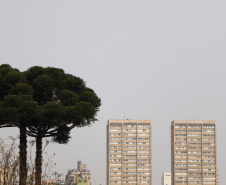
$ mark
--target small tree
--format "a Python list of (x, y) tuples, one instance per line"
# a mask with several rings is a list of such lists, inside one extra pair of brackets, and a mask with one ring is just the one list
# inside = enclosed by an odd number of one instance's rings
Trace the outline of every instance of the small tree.
[[(19, 136), (16, 137), (10, 136), (8, 138), (4, 139), (0, 137), (0, 185), (17, 185), (19, 181), (19, 165), (18, 144), (18, 140)], [(58, 173), (53, 171), (54, 166), (57, 164), (53, 162), (53, 158), (55, 155), (55, 153), (50, 154), (50, 153), (45, 152), (45, 160), (43, 160), (44, 170), (43, 174), (42, 175), (42, 181), (56, 177), (56, 174), (60, 175), (62, 175)], [(29, 140), (28, 142), (30, 146), (29, 147), (28, 158), (27, 163), (28, 169), (28, 173), (27, 184), (32, 185), (34, 184), (35, 180), (35, 168), (33, 152), (35, 144), (35, 140)], [(43, 152), (48, 145), (49, 145), (50, 141), (46, 139), (44, 143)]]
[[(36, 138), (36, 166), (35, 185), (41, 185), (42, 161), (42, 137), (53, 137), (54, 142), (63, 143), (67, 143), (69, 139), (70, 130), (76, 127), (82, 127), (90, 124), (96, 120), (96, 115), (101, 104), (100, 100), (92, 89), (86, 87), (85, 82), (79, 78), (66, 73), (61, 69), (49, 67), (45, 68), (35, 66), (22, 73), (20, 73), (25, 81), (25, 83), (14, 83), (6, 92), (14, 93), (10, 96), (9, 94), (5, 93), (2, 100), (2, 114), (4, 118), (1, 123), (6, 126), (15, 125), (19, 127), (21, 131), (20, 140), (26, 143), (26, 142), (21, 136), (24, 133)], [(15, 121), (11, 119), (9, 114), (16, 116), (18, 111), (22, 116), (17, 116)], [(14, 97), (16, 103), (8, 103), (7, 99), (12, 100)], [(20, 102), (23, 105), (21, 110)]]
[(18, 159), (19, 157), (17, 152), (16, 151), (18, 147), (17, 144), (16, 139), (17, 141), (18, 137), (16, 138), (10, 136), (9, 138), (5, 139), (0, 138), (0, 185), (16, 185), (17, 183), (19, 170), (19, 164)]

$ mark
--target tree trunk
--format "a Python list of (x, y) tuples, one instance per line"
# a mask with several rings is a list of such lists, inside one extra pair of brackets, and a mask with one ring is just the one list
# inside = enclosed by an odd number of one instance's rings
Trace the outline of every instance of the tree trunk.
[(36, 170), (35, 175), (35, 185), (41, 185), (41, 181), (42, 167), (42, 137), (40, 133), (36, 139), (36, 152), (35, 167)]
[(27, 163), (26, 165), (27, 161), (27, 139), (26, 130), (26, 126), (22, 125), (21, 124), (20, 131), (20, 147), (19, 145), (20, 151), (20, 159), (19, 157), (20, 165), (20, 170), (19, 174), (20, 172), (19, 179), (19, 185), (26, 185), (27, 183), (26, 184), (27, 176)]

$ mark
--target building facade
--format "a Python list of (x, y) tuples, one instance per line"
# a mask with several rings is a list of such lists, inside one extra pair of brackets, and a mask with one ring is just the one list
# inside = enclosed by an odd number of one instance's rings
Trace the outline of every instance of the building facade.
[(77, 182), (76, 185), (89, 185), (89, 180), (87, 179), (77, 178)]
[(91, 174), (89, 170), (87, 169), (86, 164), (82, 164), (81, 160), (80, 162), (79, 160), (77, 163), (77, 169), (75, 169), (69, 170), (66, 176), (66, 180), (67, 184), (72, 185), (85, 184), (83, 183), (90, 185), (91, 185)]
[(162, 174), (161, 181), (161, 185), (171, 185), (171, 173), (169, 172), (165, 172)]
[(120, 184), (129, 185), (137, 185), (139, 184), (152, 185), (152, 128), (150, 120), (109, 120), (107, 127), (107, 185), (116, 185)]
[(216, 142), (217, 144), (216, 135), (216, 121), (172, 121), (171, 126), (171, 179), (172, 185), (182, 185), (186, 184), (197, 185), (217, 185), (217, 149)]
[(217, 185), (219, 185), (219, 172), (217, 168)]

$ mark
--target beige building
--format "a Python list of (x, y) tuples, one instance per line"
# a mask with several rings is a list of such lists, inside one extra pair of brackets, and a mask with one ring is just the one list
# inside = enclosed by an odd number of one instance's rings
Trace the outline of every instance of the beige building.
[(171, 173), (169, 172), (165, 172), (162, 174), (161, 181), (161, 185), (171, 185)]
[(219, 172), (217, 168), (217, 185), (219, 185)]
[(216, 142), (217, 144), (216, 135), (216, 121), (172, 121), (171, 126), (171, 173), (172, 185), (182, 185), (189, 184), (194, 185), (217, 185), (217, 149)]
[(120, 184), (129, 185), (136, 185), (141, 184), (152, 185), (152, 128), (150, 120), (109, 120), (107, 127), (107, 185), (116, 185)]
[(77, 169), (75, 169), (69, 170), (66, 176), (66, 180), (67, 184), (72, 185), (73, 185), (77, 184), (78, 180), (85, 180), (82, 182), (88, 182), (89, 185), (91, 185), (91, 174), (89, 170), (87, 169), (86, 164), (82, 164), (81, 160), (80, 162), (79, 160), (77, 163)]

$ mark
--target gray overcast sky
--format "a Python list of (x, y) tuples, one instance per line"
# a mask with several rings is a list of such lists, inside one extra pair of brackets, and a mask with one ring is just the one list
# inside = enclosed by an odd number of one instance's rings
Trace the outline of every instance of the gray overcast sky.
[[(38, 65), (44, 67), (51, 66), (61, 68), (67, 72), (82, 78), (87, 82), (87, 86), (93, 88), (102, 100), (102, 106), (98, 115), (99, 121), (90, 127), (73, 130), (71, 142), (67, 145), (52, 144), (47, 149), (49, 153), (56, 152), (55, 160), (57, 164), (56, 170), (65, 175), (68, 169), (76, 168), (77, 159), (87, 164), (92, 173), (93, 185), (106, 184), (106, 125), (108, 119), (123, 119), (125, 111), (125, 117), (131, 119), (151, 119), (153, 127), (153, 185), (160, 185), (161, 172), (170, 171), (170, 124), (172, 120), (185, 120), (189, 119), (210, 120), (216, 120), (218, 129), (218, 165), (221, 185), (226, 184), (226, 150), (225, 146), (226, 136), (226, 51), (226, 0), (158, 0), (154, 1), (144, 0), (117, 0), (113, 1), (105, 0), (41, 0), (37, 1), (23, 0), (18, 1), (0, 0), (0, 63), (8, 63), (12, 66), (23, 71), (32, 66)], [(17, 133), (17, 129), (1, 129), (0, 134), (4, 137)]]

